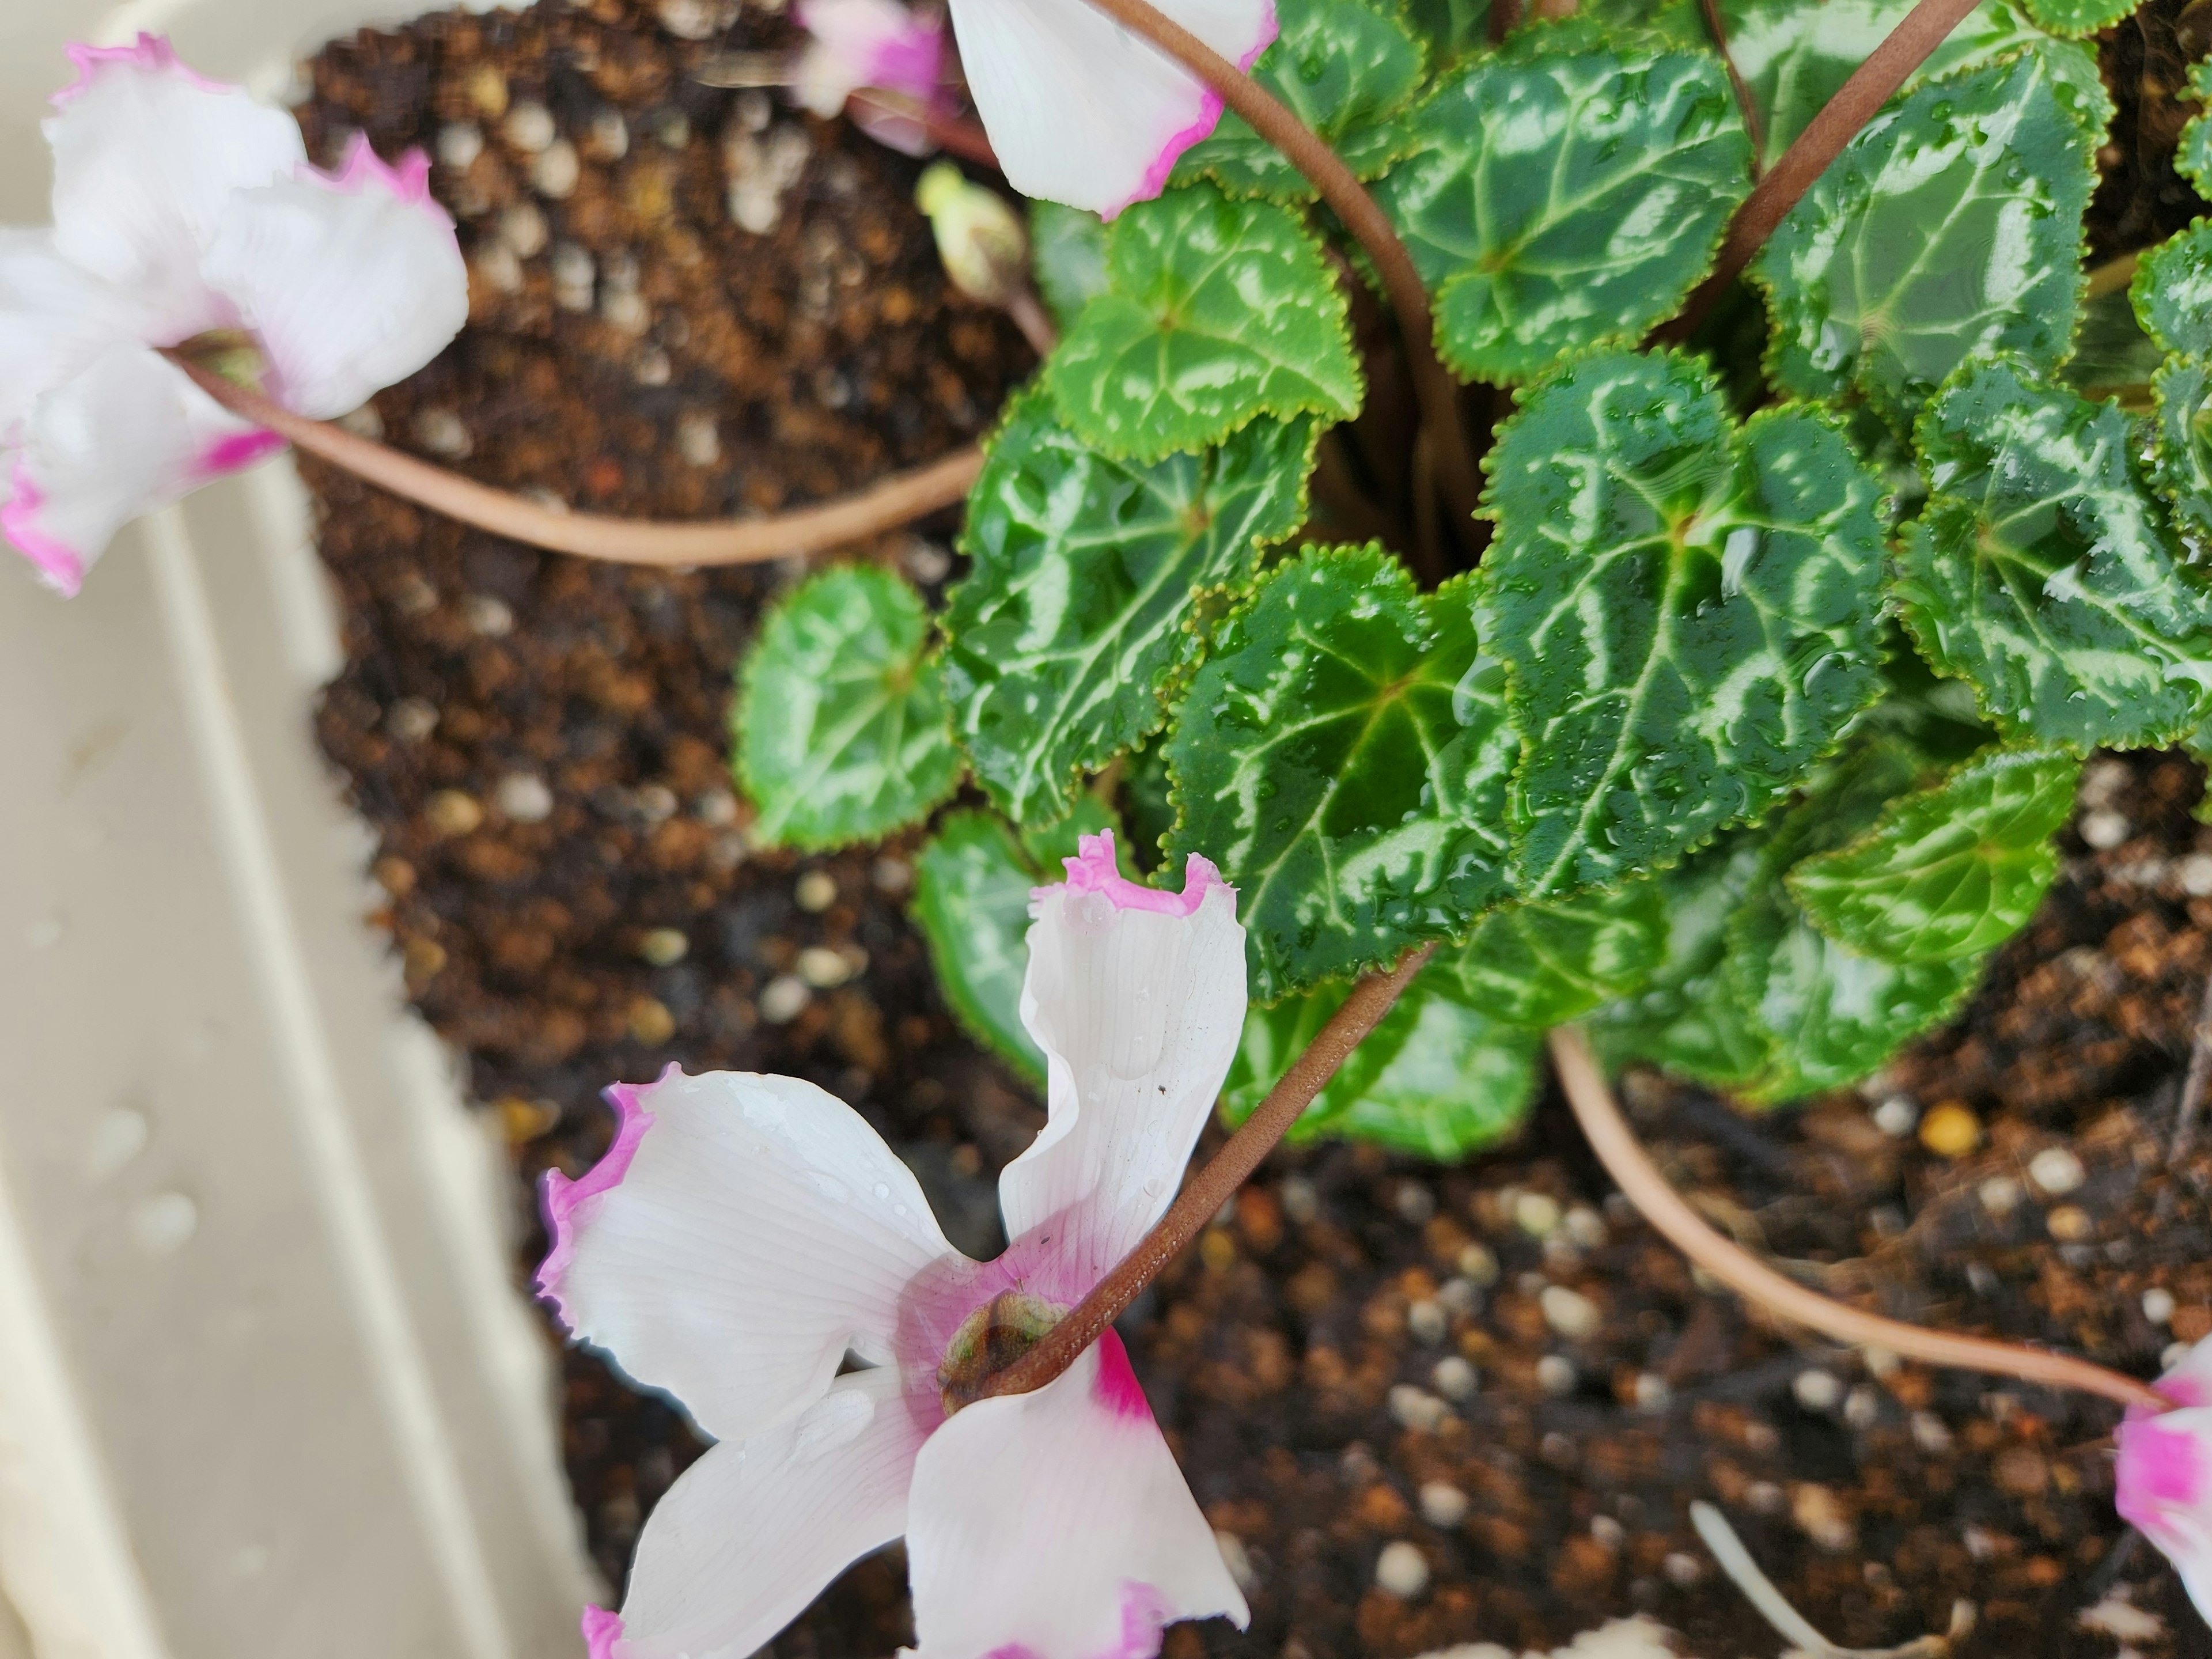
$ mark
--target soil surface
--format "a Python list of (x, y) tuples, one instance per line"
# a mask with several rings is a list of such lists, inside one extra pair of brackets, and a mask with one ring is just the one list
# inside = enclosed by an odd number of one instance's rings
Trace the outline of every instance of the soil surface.
[[(1622, 1208), (1552, 1097), (1513, 1148), (1447, 1170), (1349, 1147), (1281, 1155), (1124, 1322), (1140, 1376), (1203, 1507), (1248, 1576), (1254, 1623), (1175, 1626), (1167, 1653), (1393, 1659), (1468, 1640), (1553, 1647), (1610, 1615), (1647, 1610), (1709, 1659), (1781, 1646), (1712, 1566), (1686, 1521), (1693, 1498), (1717, 1503), (1791, 1600), (1837, 1642), (1881, 1646), (1947, 1628), (1959, 1598), (1977, 1610), (1966, 1653), (2155, 1656), (2212, 1650), (2168, 1569), (2112, 1512), (2109, 1405), (1835, 1350), (1700, 1289), (1680, 1259)], [(380, 839), (380, 910), (417, 1007), (457, 1049), (514, 1150), (518, 1212), (547, 1168), (588, 1168), (611, 1133), (598, 1091), (677, 1063), (806, 1076), (852, 1103), (915, 1168), (955, 1243), (978, 1255), (999, 1248), (994, 1176), (1042, 1122), (1036, 1099), (954, 1026), (905, 914), (910, 844), (808, 860), (756, 848), (723, 763), (731, 673), (763, 602), (795, 570), (645, 574), (536, 553), (423, 514), (302, 458), (343, 606), (349, 665), (322, 702), (319, 736)], [(316, 60), (302, 121), (319, 159), (363, 130), (385, 155), (422, 144), (472, 264), (471, 326), (436, 364), (376, 400), (374, 423), (393, 441), (483, 477), (597, 510), (671, 517), (766, 510), (832, 494), (972, 440), (1030, 362), (1004, 319), (948, 293), (910, 194), (917, 164), (754, 92), (714, 88), (729, 58), (787, 47), (783, 21), (711, 0), (593, 0), (515, 15), (447, 15), (336, 44)], [(2212, 1333), (2212, 1128), (2172, 1152), (2178, 1086), (2212, 955), (2212, 833), (2191, 817), (2203, 775), (2179, 756), (2096, 761), (2057, 887), (1962, 1018), (1861, 1092), (1759, 1118), (1647, 1074), (1624, 1080), (1632, 1112), (1674, 1179), (1714, 1220), (1829, 1291), (1905, 1317), (2074, 1349), (2147, 1376), (2168, 1344)], [(645, 1516), (702, 1446), (677, 1411), (566, 1349), (566, 1460), (596, 1559), (618, 1586)], [(911, 1633), (896, 1549), (855, 1566), (774, 1646), (787, 1659), (886, 1655)], [(2112, 252), (2172, 228), (2170, 106), (2119, 88), (2133, 137), (2108, 155), (2095, 236)], [(2106, 42), (2141, 84), (2175, 84), (2171, 7)], [(863, 549), (936, 590), (955, 568), (943, 521)], [(1377, 1585), (1378, 1556), (1398, 1540), (1419, 1551), (1428, 1582), (1403, 1595)]]

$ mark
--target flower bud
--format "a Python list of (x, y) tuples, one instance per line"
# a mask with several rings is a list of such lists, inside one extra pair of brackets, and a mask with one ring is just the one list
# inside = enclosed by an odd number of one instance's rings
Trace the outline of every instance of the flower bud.
[(916, 185), (915, 202), (930, 221), (943, 264), (954, 286), (969, 297), (994, 305), (1005, 305), (1026, 284), (1027, 238), (1021, 222), (1003, 199), (994, 191), (969, 181), (953, 163), (939, 160), (925, 170)]

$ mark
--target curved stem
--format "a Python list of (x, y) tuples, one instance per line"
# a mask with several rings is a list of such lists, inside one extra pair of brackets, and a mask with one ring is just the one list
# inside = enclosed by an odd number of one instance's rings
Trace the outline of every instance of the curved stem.
[(2130, 1406), (2164, 1411), (2173, 1403), (2142, 1382), (2082, 1359), (1990, 1340), (1938, 1332), (1849, 1307), (1790, 1280), (1710, 1227), (1670, 1186), (1629, 1128), (1583, 1035), (1574, 1027), (1561, 1027), (1548, 1034), (1553, 1060), (1569, 1103), (1594, 1152), (1620, 1188), (1651, 1225), (1698, 1266), (1741, 1294), (1784, 1317), (1850, 1345), (1876, 1346), (1930, 1364), (1993, 1373), (2033, 1382), (2088, 1391)]
[(1399, 323), (1437, 481), (1462, 531), (1472, 519), (1480, 495), (1480, 478), (1461, 417), (1457, 386), (1435, 354), (1432, 317), (1427, 295), (1410, 254), (1378, 204), (1329, 146), (1256, 82), (1146, 0), (1091, 0), (1091, 3), (1151, 43), (1199, 78), (1301, 172), (1365, 251), (1384, 288)]
[(981, 452), (973, 446), (923, 466), (890, 475), (848, 496), (790, 512), (744, 520), (681, 522), (627, 520), (550, 508), (449, 471), (331, 424), (300, 416), (261, 393), (224, 379), (175, 351), (164, 353), (219, 404), (386, 491), (493, 533), (550, 550), (629, 564), (682, 568), (749, 563), (825, 550), (884, 532), (962, 500), (982, 468)]
[(1680, 342), (1692, 334), (1744, 267), (1814, 181), (1862, 128), (1974, 8), (1979, 0), (1921, 0), (1836, 92), (1771, 169), (1764, 174), (1730, 221), (1714, 270), (1691, 295), (1679, 318), (1654, 332), (1656, 341)]
[(1367, 973), (1251, 1115), (1208, 1163), (1198, 1171), (1152, 1231), (1031, 1349), (1016, 1362), (987, 1379), (978, 1397), (1030, 1392), (1060, 1376), (1173, 1259), (1212, 1221), (1427, 962), (1436, 947), (1425, 945), (1407, 952), (1391, 970)]

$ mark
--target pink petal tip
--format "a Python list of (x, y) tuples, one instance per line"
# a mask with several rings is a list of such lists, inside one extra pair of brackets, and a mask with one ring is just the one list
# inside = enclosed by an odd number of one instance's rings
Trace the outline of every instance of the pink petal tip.
[(80, 592), (87, 566), (82, 554), (40, 528), (36, 515), (46, 499), (30, 477), (27, 463), (19, 456), (11, 474), (9, 499), (0, 506), (0, 533), (37, 567), (46, 584), (65, 597), (74, 597)]
[(1092, 1386), (1095, 1402), (1115, 1418), (1150, 1423), (1152, 1419), (1149, 1406), (1119, 1334), (1109, 1328), (1098, 1340), (1099, 1369)]
[(450, 224), (443, 208), (434, 201), (430, 190), (430, 162), (427, 154), (418, 148), (404, 152), (396, 167), (382, 161), (364, 134), (356, 132), (351, 138), (340, 167), (334, 173), (309, 169), (309, 173), (336, 190), (350, 194), (385, 193), (407, 204), (427, 208)]
[(246, 467), (284, 448), (286, 441), (272, 431), (258, 429), (223, 438), (212, 444), (200, 457), (196, 471), (204, 477), (214, 478)]
[[(1225, 106), (1218, 94), (1208, 88), (1202, 94), (1199, 114), (1191, 123), (1170, 137), (1147, 168), (1136, 189), (1119, 204), (1102, 212), (1102, 220), (1110, 222), (1128, 207), (1159, 196), (1184, 153), (1213, 133)], [(1279, 21), (1271, 3), (1257, 40), (1238, 58), (1237, 69), (1247, 71), (1279, 33)]]
[(605, 1156), (581, 1176), (572, 1180), (557, 1169), (546, 1171), (541, 1197), (550, 1247), (535, 1278), (538, 1293), (552, 1303), (565, 1324), (569, 1321), (560, 1285), (573, 1261), (581, 1226), (590, 1217), (584, 1206), (618, 1186), (626, 1176), (653, 1116), (642, 1107), (645, 1095), (682, 1069), (672, 1061), (653, 1085), (614, 1085), (604, 1093), (618, 1115), (617, 1135)]
[(581, 1617), (581, 1632), (586, 1643), (588, 1659), (616, 1659), (616, 1647), (623, 1634), (623, 1622), (618, 1614), (596, 1606), (586, 1606)]
[(1111, 830), (1079, 838), (1079, 856), (1064, 859), (1066, 882), (1034, 890), (1037, 898), (1055, 891), (1102, 893), (1116, 908), (1148, 911), (1187, 917), (1195, 913), (1209, 891), (1218, 889), (1233, 894), (1212, 860), (1194, 853), (1187, 858), (1183, 890), (1178, 893), (1144, 885), (1122, 877), (1117, 867), (1114, 835)]
[(134, 44), (126, 46), (102, 47), (83, 43), (71, 43), (64, 52), (77, 70), (77, 80), (53, 94), (49, 102), (58, 106), (88, 91), (104, 74), (113, 69), (129, 69), (146, 73), (175, 75), (200, 89), (221, 93), (237, 91), (237, 87), (205, 77), (179, 61), (167, 38), (142, 31)]

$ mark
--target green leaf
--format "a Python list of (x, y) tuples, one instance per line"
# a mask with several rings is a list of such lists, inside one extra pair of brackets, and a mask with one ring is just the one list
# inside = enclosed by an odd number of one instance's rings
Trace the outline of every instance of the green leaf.
[(1932, 495), (1902, 537), (1896, 592), (1905, 624), (1936, 670), (1973, 685), (1984, 714), (2004, 731), (2084, 750), (2098, 744), (2155, 748), (2179, 736), (2205, 714), (2212, 677), (2212, 597), (2173, 557), (2158, 508), (2134, 476), (2130, 422), (2121, 410), (2049, 386), (2017, 359), (1970, 365), (1927, 406), (1915, 434)]
[(1667, 905), (1656, 882), (1644, 879), (1565, 899), (1500, 905), (1483, 915), (1464, 945), (1448, 948), (1434, 959), (1424, 975), (1449, 977), (1463, 1001), (1507, 1024), (1540, 1028), (1562, 1024), (1638, 988), (1665, 959), (1668, 934)]
[(2212, 552), (2212, 366), (2205, 359), (2177, 357), (2166, 363), (2153, 378), (2152, 447), (2148, 471), (2152, 482), (2173, 508), (2174, 526), (2193, 562), (2203, 562)]
[(1406, 0), (1406, 18), (1426, 46), (1430, 62), (1437, 69), (1445, 68), (1486, 42), (1491, 0)]
[(1029, 225), (1033, 273), (1041, 296), (1062, 331), (1072, 326), (1087, 302), (1107, 287), (1107, 228), (1097, 214), (1038, 198), (1030, 204)]
[[(1533, 1100), (1540, 1036), (1535, 1030), (1504, 1025), (1463, 998), (1449, 975), (1439, 975), (1432, 966), (1415, 980), (1293, 1126), (1289, 1139), (1297, 1145), (1327, 1136), (1360, 1140), (1448, 1163), (1498, 1142), (1520, 1127)], [(1231, 1125), (1243, 1121), (1348, 993), (1346, 983), (1333, 981), (1303, 995), (1249, 1012), (1241, 1048), (1223, 1089), (1222, 1115)]]
[(1351, 347), (1345, 295), (1297, 214), (1269, 202), (1231, 202), (1210, 185), (1199, 185), (1133, 206), (1108, 231), (1108, 288), (1092, 298), (1046, 364), (1042, 376), (1066, 423), (1101, 453), (1147, 461), (1220, 442), (1261, 414), (1352, 416), (1364, 397), (1363, 380)]
[(1805, 193), (1751, 268), (1766, 294), (1775, 331), (1768, 357), (1769, 375), (1784, 390), (1813, 398), (1863, 392), (1894, 422), (1911, 416), (1960, 362), (2002, 349), (2020, 352), (2046, 370), (2069, 351), (2080, 310), (2082, 213), (2096, 177), (2094, 161), (2106, 113), (2060, 77), (2044, 52), (2034, 52), (1929, 83), (1877, 114)]
[(1414, 145), (1377, 187), (1435, 298), (1439, 352), (1461, 375), (1504, 383), (1530, 378), (1568, 349), (1637, 338), (1674, 312), (1708, 268), (1729, 213), (1748, 190), (1750, 149), (1718, 60), (1704, 52), (1545, 52), (1559, 32), (1540, 27), (1465, 66), (1401, 119)]
[(1737, 428), (1711, 377), (1689, 357), (1614, 353), (1577, 360), (1528, 392), (1493, 447), (1483, 509), (1498, 532), (1480, 571), (1486, 646), (1507, 664), (1509, 709), (1523, 751), (1513, 792), (1514, 878), (1523, 896), (1543, 896), (1669, 863), (1727, 824), (1758, 816), (1801, 781), (1880, 686), (1882, 536), (1876, 487), (1834, 426), (1803, 409), (1765, 410)]
[(1861, 955), (1899, 963), (1946, 960), (1993, 950), (2027, 922), (2056, 873), (2059, 857), (2051, 838), (2071, 814), (2080, 763), (2062, 750), (1999, 749), (1966, 763), (1939, 782), (1893, 800), (1872, 828), (1845, 846), (1802, 860), (1788, 877), (1790, 892), (1815, 927)]
[(2174, 167), (2197, 188), (2200, 195), (2212, 193), (2212, 59), (2199, 60), (2191, 69), (2185, 96), (2203, 106), (2203, 111), (2186, 123), (2180, 134), (2174, 160)]
[[(1425, 57), (1421, 45), (1393, 9), (1364, 3), (1362, 0), (1277, 0), (1278, 36), (1252, 66), (1251, 75), (1329, 144), (1358, 178), (1371, 178), (1394, 160), (1401, 137), (1386, 121), (1419, 88)], [(1172, 175), (1174, 185), (1207, 177), (1232, 196), (1263, 195), (1281, 201), (1310, 202), (1316, 194), (1304, 175), (1234, 112), (1224, 113), (1213, 133), (1185, 153)]]
[(2143, 254), (2130, 288), (2130, 297), (2142, 329), (2165, 351), (2199, 356), (2212, 355), (2212, 219), (2200, 219), (2172, 238)]
[(923, 655), (929, 623), (920, 596), (901, 578), (876, 566), (849, 565), (823, 571), (781, 599), (769, 612), (741, 672), (741, 694), (733, 720), (738, 775), (759, 811), (754, 833), (764, 841), (808, 849), (876, 839), (921, 817), (957, 785), (963, 762), (951, 738), (939, 664)]
[(923, 933), (939, 988), (963, 1027), (1004, 1059), (1035, 1087), (1045, 1080), (1042, 1057), (1019, 1020), (1019, 997), (1026, 970), (1030, 893), (1042, 878), (1003, 822), (984, 812), (963, 811), (948, 814), (916, 855), (913, 916)]
[(1249, 606), (1224, 622), (1194, 682), (1166, 749), (1180, 815), (1170, 851), (1206, 854), (1239, 890), (1255, 998), (1265, 1002), (1317, 981), (1392, 962), (1408, 945), (1460, 931), (1503, 887), (1502, 806), (1513, 745), (1504, 722), (1498, 665), (1477, 655), (1470, 590), (1462, 579), (1425, 597), (1395, 558), (1374, 548), (1313, 550), (1268, 573)]
[(2141, 0), (2024, 0), (2036, 23), (2058, 35), (2080, 37), (2095, 33), (2135, 12)]
[(1054, 821), (1066, 813), (1076, 778), (1158, 729), (1166, 717), (1162, 698), (1181, 659), (1197, 645), (1186, 629), (1197, 593), (1219, 585), (1242, 586), (1255, 574), (1259, 546), (1292, 532), (1306, 516), (1303, 486), (1315, 444), (1311, 422), (1255, 421), (1215, 451), (1143, 465), (1108, 459), (1053, 422), (1048, 397), (1034, 387), (1012, 400), (969, 500), (961, 548), (974, 560), (970, 575), (951, 592), (944, 617), (945, 684), (960, 738), (990, 799), (1021, 823)]
[(2124, 288), (2093, 295), (2086, 300), (2072, 354), (2058, 373), (2059, 381), (2087, 398), (2107, 397), (2136, 412), (2148, 403), (2151, 383), (2166, 354), (2143, 330)]

